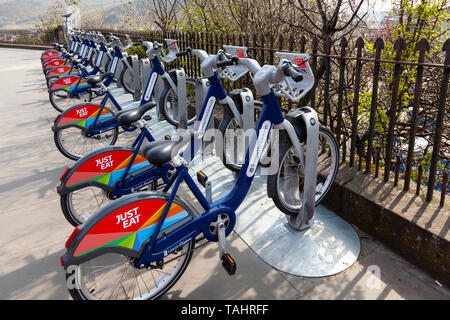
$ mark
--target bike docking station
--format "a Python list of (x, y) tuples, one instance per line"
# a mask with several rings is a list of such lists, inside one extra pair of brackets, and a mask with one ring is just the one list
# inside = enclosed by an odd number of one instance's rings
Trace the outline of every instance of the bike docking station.
[[(357, 260), (360, 250), (360, 241), (358, 235), (352, 226), (322, 205), (315, 206), (316, 191), (320, 184), (316, 186), (318, 163), (319, 122), (316, 111), (308, 107), (301, 107), (288, 112), (284, 117), (293, 121), (303, 121), (306, 125), (306, 148), (304, 156), (300, 158), (304, 174), (303, 185), (304, 192), (299, 194), (303, 205), (296, 216), (287, 216), (276, 207), (272, 199), (268, 197), (267, 186), (267, 168), (259, 166), (250, 190), (236, 213), (237, 219), (234, 230), (239, 236), (261, 259), (274, 268), (288, 274), (305, 277), (324, 277), (334, 275), (347, 269)], [(213, 150), (209, 152), (199, 152), (189, 165), (190, 171), (204, 173), (208, 178), (204, 186), (208, 202), (224, 197), (235, 186), (235, 174), (224, 166)], [(297, 65), (302, 71), (304, 80), (296, 83), (289, 78), (273, 87), (276, 95), (298, 102), (314, 85), (314, 77), (308, 62), (308, 54), (276, 52), (276, 58), (286, 59)], [(241, 100), (243, 108), (238, 114), (240, 128), (255, 129), (255, 107), (254, 98), (251, 90), (245, 88), (231, 91), (226, 99)], [(169, 71), (172, 75), (158, 77), (162, 81), (170, 81), (178, 94), (178, 103), (173, 106), (178, 108), (174, 113), (182, 123), (184, 118), (187, 124), (187, 108), (186, 75), (183, 69)], [(154, 118), (148, 122), (156, 139), (163, 139), (167, 135), (177, 136), (175, 128), (165, 121), (160, 121), (158, 107), (147, 112)], [(221, 78), (235, 82), (247, 73), (248, 69), (237, 66), (227, 66), (218, 74)], [(198, 116), (203, 99), (209, 87), (208, 79), (198, 78), (196, 82), (196, 110)], [(160, 59), (167, 64), (176, 59), (177, 45), (173, 46), (172, 40), (165, 39), (170, 51)], [(237, 56), (247, 57), (246, 47), (224, 46), (224, 52)], [(147, 81), (150, 71), (150, 63), (144, 59), (141, 63), (140, 81)], [(155, 87), (155, 98), (158, 106), (164, 84)], [(182, 191), (184, 199), (197, 206), (191, 193)], [(289, 182), (287, 188), (299, 190), (299, 179)], [(210, 121), (209, 127), (214, 128), (214, 121)]]
[[(315, 206), (316, 187), (316, 181), (318, 166), (319, 122), (316, 111), (309, 107), (301, 107), (287, 112), (286, 117), (306, 123), (307, 136), (305, 153), (301, 161), (305, 173), (302, 197), (302, 204), (298, 215), (288, 217), (277, 208), (267, 194), (267, 175), (262, 172), (269, 169), (260, 166), (247, 196), (237, 211), (237, 219), (234, 230), (255, 253), (265, 262), (278, 270), (295, 276), (310, 277), (324, 277), (337, 274), (352, 266), (359, 256), (361, 246), (358, 234), (352, 226), (322, 205)], [(201, 171), (208, 177), (209, 187), (204, 190), (210, 198), (218, 199), (226, 195), (235, 184), (235, 174), (228, 170), (215, 155), (204, 155), (200, 161), (193, 160), (191, 167), (194, 171)], [(304, 80), (297, 83), (288, 78), (274, 87), (275, 95), (297, 102), (314, 86), (314, 77), (308, 62), (308, 54), (276, 52), (276, 57), (286, 59), (297, 65), (302, 71)], [(247, 93), (245, 89), (235, 90), (249, 104), (243, 108), (242, 125), (247, 128), (254, 128), (253, 96)], [(232, 67), (219, 75), (226, 79), (235, 79), (239, 72), (244, 72)], [(223, 46), (226, 52), (236, 55), (243, 53), (236, 51), (244, 48)], [(299, 182), (297, 178), (286, 187), (299, 191)], [(198, 80), (198, 86), (205, 92), (208, 85), (204, 80)], [(211, 184), (214, 188), (211, 195)]]
[[(184, 68), (180, 67), (179, 68), (172, 70), (168, 72), (169, 76), (164, 77), (164, 80), (167, 81), (176, 93), (177, 98), (177, 102), (172, 104), (172, 108), (174, 116), (174, 118), (179, 124), (177, 129), (187, 129), (188, 124), (187, 97), (186, 81), (187, 77)], [(163, 56), (161, 56), (161, 60), (166, 63), (169, 63), (177, 59), (177, 53), (180, 52), (176, 40), (170, 39), (165, 39), (166, 44), (168, 48), (168, 52)]]
[(151, 66), (150, 62), (148, 58), (143, 58), (140, 60), (139, 77), (140, 82), (139, 89), (135, 90), (135, 94), (139, 94), (139, 98), (141, 98), (142, 94), (142, 88), (145, 88), (146, 84), (151, 72)]
[[(126, 66), (122, 60), (119, 60), (113, 78), (117, 85), (117, 87), (122, 88), (124, 87), (121, 81), (120, 80), (120, 76), (123, 70)], [(123, 57), (127, 60), (128, 56), (127, 52), (122, 52)]]

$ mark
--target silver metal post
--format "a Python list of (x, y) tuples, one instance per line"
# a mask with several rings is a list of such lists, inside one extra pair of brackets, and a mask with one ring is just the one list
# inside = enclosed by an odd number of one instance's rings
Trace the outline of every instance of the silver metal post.
[(179, 128), (183, 129), (187, 129), (188, 118), (187, 105), (186, 77), (185, 71), (182, 67), (176, 70), (177, 80), (177, 103), (174, 107), (175, 119), (177, 119), (179, 123)]
[(133, 75), (133, 86), (134, 92), (133, 97), (135, 101), (139, 101), (141, 98), (142, 90), (140, 78), (140, 69), (139, 71), (140, 65), (139, 60), (137, 55), (132, 55), (131, 58), (131, 65), (132, 69), (131, 71)]
[(307, 107), (303, 107), (309, 111), (302, 114), (306, 126), (307, 134), (305, 164), (304, 172), (303, 201), (298, 215), (289, 217), (289, 224), (296, 229), (300, 231), (310, 227), (310, 220), (314, 217), (317, 172), (318, 150), (319, 126), (318, 116), (314, 109)]

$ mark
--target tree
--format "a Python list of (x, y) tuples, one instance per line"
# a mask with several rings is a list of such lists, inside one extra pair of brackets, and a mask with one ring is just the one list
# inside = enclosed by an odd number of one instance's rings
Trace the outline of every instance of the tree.
[(65, 6), (78, 6), (81, 1), (75, 0), (56, 0), (54, 4), (50, 5), (47, 10), (47, 13), (39, 18), (40, 20), (39, 24), (35, 27), (44, 32), (51, 30), (53, 30), (58, 26), (63, 24), (63, 20), (62, 16)]

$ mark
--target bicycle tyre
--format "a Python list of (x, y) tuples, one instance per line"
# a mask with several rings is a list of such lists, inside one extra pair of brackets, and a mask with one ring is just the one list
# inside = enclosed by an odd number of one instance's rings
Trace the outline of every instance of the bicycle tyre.
[[(78, 103), (81, 98), (77, 98), (71, 97), (69, 92), (65, 90), (50, 90), (49, 95), (49, 99), (51, 104), (54, 108), (56, 110), (61, 113)], [(63, 104), (54, 98), (56, 94), (57, 96), (58, 92), (64, 92), (66, 93), (68, 97), (67, 98), (59, 97), (65, 100), (66, 104)], [(85, 99), (84, 102), (90, 102), (92, 99), (92, 92), (90, 91), (86, 93), (81, 96)]]
[[(69, 152), (65, 146), (64, 148), (64, 143), (62, 143), (61, 139), (61, 133), (68, 129), (76, 129), (80, 131), (80, 136), (84, 136), (81, 133), (81, 128), (71, 127), (70, 128), (64, 129), (59, 130), (54, 132), (54, 141), (57, 148), (64, 156), (72, 160), (78, 161), (76, 160), (78, 160), (89, 152), (91, 152), (96, 149), (94, 149), (84, 153), (85, 154), (76, 154)], [(117, 127), (112, 130), (106, 131), (112, 133), (112, 139), (110, 139), (109, 144), (104, 146), (113, 145), (116, 143), (118, 136), (118, 129)], [(90, 138), (89, 138), (85, 137), (87, 139), (96, 139), (92, 137)]]
[[(267, 181), (267, 192), (269, 197), (271, 198), (278, 209), (287, 215), (295, 215), (299, 212), (297, 207), (291, 207), (285, 202), (280, 194), (279, 186), (280, 172), (283, 167), (284, 160), (292, 146), (291, 142), (286, 131), (282, 130), (279, 137), (279, 167), (276, 173), (268, 176)], [(325, 188), (322, 190), (318, 198), (316, 193), (315, 206), (316, 206), (322, 201), (330, 189), (335, 179), (338, 170), (339, 158), (338, 145), (333, 133), (327, 128), (321, 125), (319, 133), (319, 139), (322, 137), (328, 138), (327, 140), (330, 146), (331, 157), (330, 164), (331, 168), (327, 176)], [(317, 179), (317, 185), (319, 185), (321, 179)]]
[[(165, 87), (161, 95), (159, 103), (160, 111), (164, 117), (167, 122), (173, 126), (178, 127), (179, 125), (179, 121), (174, 119), (174, 116), (168, 110), (168, 101), (169, 93), (174, 89), (165, 81)], [(188, 78), (186, 81), (186, 88), (188, 91), (188, 83), (194, 86), (194, 91), (193, 97), (194, 97), (192, 105), (189, 105), (189, 100), (190, 102), (189, 96), (187, 97), (188, 105), (188, 112), (190, 107), (196, 110), (195, 101), (195, 87), (196, 83), (194, 79)], [(196, 119), (196, 114), (193, 118), (189, 119), (187, 125), (192, 125)], [(188, 113), (188, 119), (189, 117), (189, 111)], [(173, 95), (176, 97), (176, 94)]]
[[(134, 81), (133, 74), (129, 68), (128, 67), (124, 67), (122, 71), (120, 77), (120, 82), (127, 93), (128, 92), (129, 94), (133, 94), (136, 92), (129, 86), (130, 84), (132, 85)], [(126, 74), (131, 80), (131, 83), (127, 81), (126, 82), (127, 78), (125, 78)]]
[[(237, 164), (233, 162), (229, 161), (229, 158), (227, 158), (226, 143), (226, 133), (230, 126), (231, 122), (237, 123), (234, 116), (230, 117), (227, 117), (222, 120), (219, 125), (218, 129), (223, 137), (222, 142), (222, 150), (216, 150), (216, 154), (221, 154), (221, 160), (224, 166), (232, 172), (239, 173), (242, 166), (242, 164)], [(263, 103), (259, 101), (255, 101), (255, 108), (262, 109)], [(269, 160), (268, 163), (262, 166), (267, 166), (271, 164)], [(269, 152), (270, 146), (266, 153), (266, 157)], [(216, 149), (220, 147), (219, 145), (216, 145)]]

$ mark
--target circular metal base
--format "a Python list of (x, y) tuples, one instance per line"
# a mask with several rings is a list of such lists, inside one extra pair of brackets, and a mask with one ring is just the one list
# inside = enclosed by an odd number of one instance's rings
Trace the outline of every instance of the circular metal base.
[(321, 277), (333, 275), (343, 271), (348, 268), (357, 260), (360, 250), (360, 241), (358, 235), (352, 226), (342, 219), (324, 207), (318, 206), (315, 211), (315, 215), (311, 221), (311, 227), (303, 231), (299, 231), (290, 226), (286, 220), (284, 227), (288, 230), (281, 238), (273, 242), (268, 246), (257, 253), (264, 261), (280, 271), (297, 276), (310, 277)]
[[(237, 219), (234, 230), (241, 238), (261, 259), (274, 268), (291, 275), (307, 277), (323, 277), (333, 275), (343, 271), (350, 267), (358, 258), (360, 250), (360, 241), (358, 235), (352, 226), (331, 211), (320, 205), (315, 208), (314, 218), (310, 221), (311, 226), (305, 230), (299, 231), (289, 225), (288, 217), (276, 208), (272, 200), (267, 197), (267, 176), (263, 175), (258, 172), (247, 196), (241, 205), (236, 211)], [(234, 175), (222, 165), (220, 159), (213, 157), (192, 166), (194, 170), (202, 170), (208, 177), (212, 184), (213, 200), (217, 200), (227, 195), (235, 185)]]

